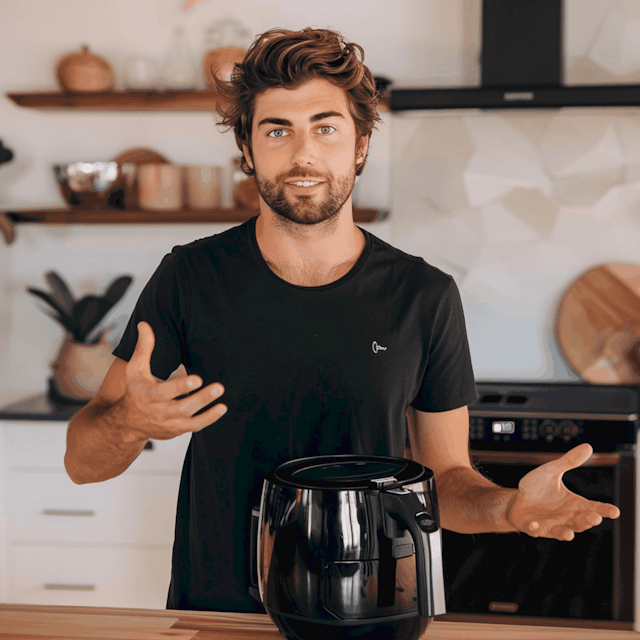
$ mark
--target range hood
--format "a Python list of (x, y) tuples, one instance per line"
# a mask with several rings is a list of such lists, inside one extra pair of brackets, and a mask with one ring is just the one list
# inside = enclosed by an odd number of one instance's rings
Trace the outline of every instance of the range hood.
[(563, 0), (482, 0), (482, 19), (481, 87), (407, 88), (390, 86), (390, 107), (392, 111), (477, 108), (493, 109), (630, 106), (640, 106), (640, 84), (566, 86), (562, 85), (563, 67)]

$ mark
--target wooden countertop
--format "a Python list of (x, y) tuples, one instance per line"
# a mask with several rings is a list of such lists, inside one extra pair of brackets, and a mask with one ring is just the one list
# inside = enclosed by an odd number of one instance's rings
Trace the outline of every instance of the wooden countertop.
[[(282, 640), (282, 636), (266, 615), (158, 610), (0, 604), (0, 640), (45, 640), (83, 638), (95, 640), (166, 640), (170, 638), (181, 640)], [(462, 622), (452, 622), (436, 620), (429, 626), (423, 638), (430, 640), (640, 640), (640, 634), (632, 631)]]

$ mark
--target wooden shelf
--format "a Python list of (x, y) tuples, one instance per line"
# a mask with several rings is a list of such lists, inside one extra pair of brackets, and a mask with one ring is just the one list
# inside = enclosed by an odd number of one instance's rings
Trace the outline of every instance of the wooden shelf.
[(211, 111), (218, 102), (218, 94), (213, 91), (145, 91), (135, 91), (116, 91), (92, 94), (73, 94), (61, 92), (7, 93), (7, 95), (13, 102), (22, 107), (51, 110), (85, 110), (118, 111), (169, 110), (180, 111)]
[[(208, 211), (198, 211), (188, 210), (155, 212), (139, 210), (118, 210), (114, 209), (94, 210), (44, 209), (9, 211), (4, 214), (13, 224), (26, 223), (53, 224), (145, 224), (154, 223), (158, 224), (193, 223), (241, 223), (259, 214), (259, 210), (247, 209), (215, 209)], [(371, 209), (360, 209), (354, 208), (354, 221), (362, 223), (381, 221), (388, 217), (388, 212)]]
[[(219, 100), (219, 94), (214, 91), (182, 90), (152, 91), (148, 90), (129, 90), (125, 91), (114, 91), (92, 94), (75, 94), (60, 92), (6, 93), (7, 97), (19, 106), (33, 109), (54, 110), (124, 111), (167, 110), (172, 111), (212, 111)], [(388, 92), (384, 92), (379, 103), (380, 109), (386, 111), (389, 107)]]

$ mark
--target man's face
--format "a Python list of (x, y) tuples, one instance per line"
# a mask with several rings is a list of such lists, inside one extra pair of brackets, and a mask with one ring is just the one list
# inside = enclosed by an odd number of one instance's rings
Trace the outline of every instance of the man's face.
[[(244, 152), (247, 163), (254, 169), (257, 188), (264, 202), (280, 217), (295, 223), (308, 225), (317, 224), (336, 217), (350, 197), (355, 180), (356, 165), (364, 160), (368, 143), (366, 137), (361, 144), (360, 152), (356, 153), (356, 129), (348, 108), (346, 92), (323, 79), (313, 79), (296, 89), (274, 88), (266, 90), (257, 97), (252, 130), (252, 157), (245, 145)], [(320, 183), (313, 186), (297, 186), (292, 183), (302, 181)]]

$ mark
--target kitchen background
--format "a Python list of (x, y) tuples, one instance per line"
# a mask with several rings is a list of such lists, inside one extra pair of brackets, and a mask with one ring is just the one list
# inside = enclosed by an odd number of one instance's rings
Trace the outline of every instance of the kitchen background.
[[(526, 380), (578, 380), (559, 352), (554, 333), (555, 315), (564, 290), (583, 272), (603, 262), (640, 262), (640, 117), (634, 109), (605, 108), (538, 111), (381, 113), (384, 121), (372, 135), (369, 163), (354, 193), (355, 204), (391, 210), (387, 221), (361, 225), (381, 238), (453, 275), (461, 291), (477, 379)], [(205, 0), (184, 11), (184, 0), (55, 0), (2, 1), (0, 5), (0, 93), (58, 90), (54, 72), (57, 59), (85, 44), (112, 63), (121, 81), (124, 64), (133, 55), (166, 56), (177, 26), (183, 27), (196, 60), (201, 59), (206, 29), (222, 18), (240, 19), (254, 35), (276, 26), (297, 29), (307, 26), (333, 28), (364, 48), (371, 72), (403, 86), (475, 85), (479, 83), (480, 0), (335, 0), (315, 1)], [(131, 274), (135, 281), (104, 323), (116, 325), (109, 336), (116, 341), (145, 282), (171, 247), (227, 229), (227, 224), (92, 226), (19, 225), (13, 245), (0, 244), (0, 406), (42, 392), (64, 337), (60, 326), (42, 313), (26, 287), (46, 288), (44, 273), (54, 269), (68, 281), (76, 297), (101, 291), (116, 275)], [(0, 140), (16, 154), (13, 161), (0, 167), (0, 210), (64, 207), (51, 165), (70, 161), (108, 159), (131, 147), (151, 147), (177, 164), (225, 164), (237, 153), (232, 132), (220, 133), (212, 114), (198, 112), (122, 113), (75, 111), (42, 111), (20, 108), (5, 98), (0, 99)], [(566, 0), (565, 83), (640, 82), (640, 0)]]

